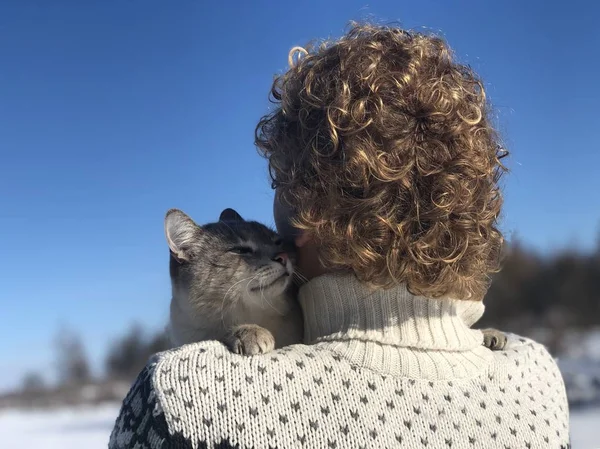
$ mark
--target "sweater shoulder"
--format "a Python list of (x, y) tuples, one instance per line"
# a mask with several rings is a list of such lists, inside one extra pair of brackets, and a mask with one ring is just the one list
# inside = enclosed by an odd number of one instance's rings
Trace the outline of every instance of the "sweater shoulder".
[(549, 376), (559, 382), (562, 382), (562, 377), (555, 359), (549, 352), (545, 346), (529, 338), (514, 334), (507, 333), (507, 344), (503, 351), (495, 351), (492, 353), (494, 357), (494, 369), (498, 371), (505, 372), (508, 376), (512, 371), (511, 380), (516, 374), (524, 378), (529, 376), (542, 377), (547, 377)]
[[(313, 346), (293, 345), (264, 354), (252, 356), (244, 356), (232, 353), (224, 344), (216, 341), (206, 341), (186, 345), (157, 355), (155, 361), (154, 386), (159, 394), (167, 396), (172, 392), (172, 386), (177, 385), (184, 389), (189, 388), (206, 396), (224, 391), (231, 393), (240, 388), (250, 392), (254, 386), (263, 385), (266, 379), (280, 379), (284, 373), (293, 378), (293, 371), (309, 372), (314, 370), (315, 366), (310, 366), (318, 351)], [(325, 353), (318, 356), (323, 362), (322, 356), (338, 358), (334, 355)], [(203, 394), (205, 386), (211, 388)]]
[[(197, 441), (199, 447), (244, 448), (261, 447), (275, 438), (276, 429), (292, 428), (293, 413), (300, 413), (301, 401), (313, 401), (326, 391), (326, 374), (332, 370), (331, 365), (338, 356), (327, 351), (320, 351), (311, 346), (294, 345), (256, 356), (243, 356), (232, 353), (225, 345), (215, 340), (185, 345), (158, 355), (152, 378), (152, 385), (165, 417), (170, 434), (184, 437), (186, 441)], [(307, 379), (322, 391), (310, 390)], [(257, 428), (264, 430), (259, 434), (255, 433)]]

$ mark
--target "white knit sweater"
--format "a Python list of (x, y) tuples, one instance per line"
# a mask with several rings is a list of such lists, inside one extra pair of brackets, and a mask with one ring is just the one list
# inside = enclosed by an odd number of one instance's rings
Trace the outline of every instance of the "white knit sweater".
[(300, 300), (305, 314), (306, 345), (295, 345), (264, 355), (248, 357), (232, 354), (219, 342), (203, 342), (160, 354), (147, 365), (125, 399), (110, 440), (109, 448), (340, 448), (525, 448), (569, 448), (568, 411), (564, 385), (554, 360), (542, 346), (530, 340), (510, 335), (507, 350), (495, 353), (482, 346), (482, 332), (469, 328), (483, 313), (483, 304), (474, 302), (428, 299), (411, 295), (405, 288), (371, 292), (349, 275), (327, 275), (314, 279), (300, 289)]

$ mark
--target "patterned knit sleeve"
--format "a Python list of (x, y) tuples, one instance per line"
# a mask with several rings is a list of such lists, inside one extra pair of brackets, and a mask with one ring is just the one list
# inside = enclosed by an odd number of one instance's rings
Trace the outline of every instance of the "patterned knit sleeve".
[(170, 437), (165, 417), (153, 387), (153, 374), (156, 363), (151, 360), (139, 375), (124, 400), (119, 414), (110, 437), (109, 449), (127, 449), (131, 448), (146, 449), (167, 449), (184, 447)]

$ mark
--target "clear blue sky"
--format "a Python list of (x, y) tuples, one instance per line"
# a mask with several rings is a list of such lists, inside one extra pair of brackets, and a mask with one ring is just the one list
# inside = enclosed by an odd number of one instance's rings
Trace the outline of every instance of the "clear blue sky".
[(271, 223), (271, 194), (265, 164), (253, 147), (253, 127), (268, 107), (267, 95), (273, 74), (286, 68), (288, 49), (312, 38), (340, 35), (349, 20), (373, 17), (380, 21), (398, 21), (409, 28), (424, 27), (443, 33), (462, 59), (482, 74), (511, 154), (503, 229), (542, 251), (574, 244), (586, 249), (595, 244), (600, 222), (600, 154), (597, 134), (600, 130), (599, 37), (597, 22), (600, 9), (594, 2), (510, 1), (378, 1), (369, 6), (365, 1), (285, 2), (227, 2), (136, 0), (75, 1), (7, 0), (0, 2), (0, 283), (0, 390), (15, 384), (24, 370), (35, 367), (51, 372), (52, 338), (62, 322), (80, 331), (97, 367), (109, 341), (135, 320), (157, 329), (165, 323), (169, 303), (168, 256), (162, 228), (163, 213), (170, 207), (181, 207), (200, 222), (214, 220), (223, 207), (235, 207), (245, 216)]

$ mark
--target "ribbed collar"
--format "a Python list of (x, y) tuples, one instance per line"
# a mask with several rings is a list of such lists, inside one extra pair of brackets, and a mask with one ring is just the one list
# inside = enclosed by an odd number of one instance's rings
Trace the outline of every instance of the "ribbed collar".
[[(315, 278), (300, 287), (299, 300), (303, 310), (305, 326), (305, 343), (310, 344), (330, 342), (340, 352), (355, 363), (381, 371), (429, 377), (433, 376), (413, 367), (400, 367), (401, 362), (419, 353), (430, 359), (433, 353), (440, 353), (451, 366), (463, 365), (463, 361), (448, 359), (454, 354), (459, 354), (461, 360), (467, 357), (470, 368), (480, 364), (472, 361), (481, 358), (489, 360), (482, 345), (482, 332), (469, 328), (483, 315), (484, 307), (481, 302), (440, 299), (431, 299), (413, 295), (402, 285), (389, 289), (370, 289), (352, 274), (328, 274)], [(432, 377), (462, 375), (453, 368), (452, 372), (438, 373)], [(458, 371), (465, 375), (469, 375), (459, 366)], [(432, 369), (438, 371), (439, 366)]]

